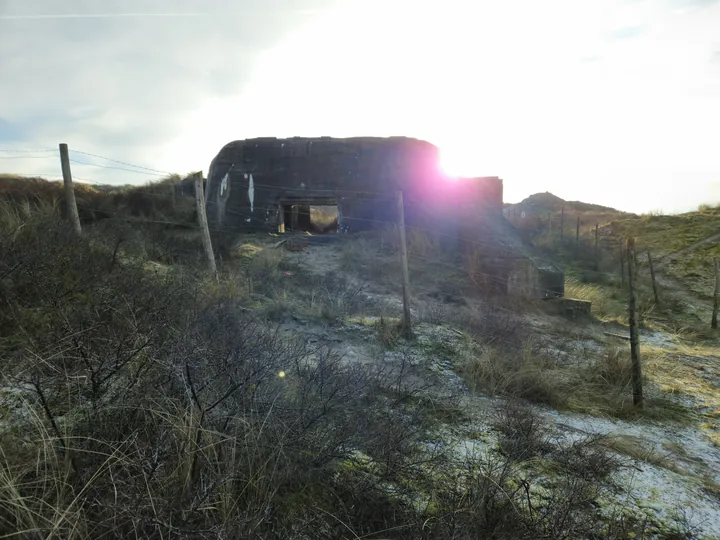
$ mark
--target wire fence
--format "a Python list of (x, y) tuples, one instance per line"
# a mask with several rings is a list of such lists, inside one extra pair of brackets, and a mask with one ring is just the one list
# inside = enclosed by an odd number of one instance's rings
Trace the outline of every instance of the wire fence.
[[(179, 174), (133, 163), (90, 152), (70, 149), (70, 155), (77, 155), (77, 158), (71, 157), (70, 162), (83, 167), (91, 167), (108, 170), (116, 170), (151, 177), (148, 181), (160, 180), (173, 176), (183, 176)], [(35, 173), (11, 173), (15, 176), (30, 178), (40, 177), (50, 179), (62, 178), (58, 156), (58, 150), (46, 148), (42, 149), (22, 149), (0, 148), (0, 160), (38, 160), (57, 159), (58, 170), (51, 172), (47, 170)], [(72, 174), (74, 179), (93, 184), (104, 184), (100, 180)], [(86, 159), (81, 159), (82, 156), (126, 166), (122, 167), (91, 162)]]
[[(151, 178), (145, 181), (161, 180), (173, 176), (183, 177), (175, 173), (106, 156), (93, 152), (70, 149), (70, 162), (83, 167), (120, 171)], [(548, 229), (544, 234), (554, 234), (556, 242), (567, 249), (592, 248), (595, 252), (596, 265), (601, 256), (607, 258), (609, 251), (599, 244), (608, 242), (586, 235), (565, 234), (565, 230), (552, 230), (552, 225), (548, 220)], [(478, 250), (492, 249), (494, 258), (521, 259), (526, 258), (518, 251), (518, 246), (504, 247), (494, 240), (476, 237), (461, 239), (466, 245)], [(57, 157), (57, 149), (46, 148), (24, 149), (0, 148), (0, 160), (45, 160)], [(313, 189), (313, 193), (326, 193), (341, 197), (390, 197), (387, 192), (365, 189)], [(592, 275), (596, 280), (602, 278), (616, 280), (621, 277), (622, 267), (622, 244), (618, 241), (616, 246), (618, 271), (609, 271), (594, 267), (584, 268), (583, 272)], [(85, 210), (102, 214), (107, 218), (132, 220), (138, 222), (144, 220), (117, 213), (113, 214), (104, 209), (84, 207)], [(381, 220), (353, 215), (352, 220), (365, 223), (376, 228), (390, 225), (392, 220)], [(167, 220), (145, 220), (143, 222), (188, 228), (199, 227), (190, 223)], [(429, 220), (433, 218), (422, 205), (406, 199), (403, 206), (419, 212), (425, 212)], [(26, 178), (43, 177), (54, 180), (61, 180), (62, 176), (55, 173), (23, 174), (16, 175)], [(448, 239), (457, 240), (457, 234), (434, 230), (431, 235), (438, 240)], [(218, 234), (236, 232), (234, 227), (223, 227), (213, 224), (210, 228), (211, 232)], [(430, 231), (425, 227), (406, 224), (406, 230), (427, 235)], [(85, 175), (81, 176), (73, 174), (73, 178), (91, 184), (102, 184), (96, 179)], [(246, 220), (256, 216), (228, 208), (228, 213)], [(259, 189), (276, 189), (277, 186), (255, 181), (254, 186)], [(283, 191), (289, 193), (303, 193), (306, 188), (283, 187)], [(450, 263), (434, 260), (435, 263), (459, 270), (464, 270)], [(521, 236), (523, 231), (516, 228), (514, 220), (510, 219), (506, 222)], [(89, 162), (87, 158), (102, 160), (114, 165)], [(484, 277), (490, 280), (498, 280), (497, 276), (485, 273)], [(573, 232), (577, 232), (573, 226)]]
[[(629, 262), (621, 240), (610, 235), (600, 238), (599, 222), (595, 224), (594, 234), (580, 234), (581, 230), (588, 231), (587, 225), (577, 220), (573, 225), (571, 216), (565, 221), (563, 211), (560, 227), (554, 228), (550, 217), (547, 221), (547, 230), (543, 231), (541, 226), (534, 232), (536, 239), (549, 240), (545, 255), (557, 256), (564, 252), (574, 253), (576, 267), (581, 257), (585, 258), (581, 272), (594, 281), (603, 280), (617, 282), (624, 290)], [(493, 238), (484, 238), (478, 235), (471, 238), (416, 225), (405, 224), (406, 230), (427, 235), (439, 244), (446, 238), (462, 242), (466, 249), (466, 257), (462, 264), (447, 256), (428, 256), (409, 250), (409, 265), (412, 269), (417, 264), (450, 270), (464, 274), (468, 280), (482, 280), (485, 286), (490, 285), (507, 292), (511, 277), (510, 264), (498, 264), (498, 259), (515, 260), (529, 259), (518, 244), (505, 246)], [(175, 177), (182, 178), (179, 174), (81, 150), (71, 150), (73, 157), (68, 157), (70, 162), (81, 167), (119, 171), (144, 176), (146, 183)], [(168, 219), (149, 219), (145, 217), (133, 217), (123, 213), (85, 207), (84, 210), (101, 214), (103, 218), (143, 224), (153, 224), (190, 229), (203, 233), (203, 229), (198, 223)], [(16, 149), (0, 148), (0, 163), (16, 163), (22, 160), (44, 163), (57, 156), (54, 149)], [(336, 189), (313, 189), (314, 194), (328, 193), (335, 197), (389, 197), (390, 193), (364, 189)], [(524, 238), (524, 243), (532, 245), (515, 218), (499, 220), (507, 229), (493, 232), (507, 237)], [(484, 270), (482, 265), (472, 264), (470, 253), (489, 251), (496, 267), (492, 273)], [(351, 220), (363, 222), (376, 229), (393, 226), (393, 218), (381, 220), (353, 215)], [(430, 224), (435, 219), (426, 208), (412, 200), (404, 199), (403, 206), (425, 214)], [(557, 297), (559, 290), (542, 287), (537, 279), (528, 287), (546, 297)], [(63, 176), (53, 172), (14, 175), (26, 178), (39, 178), (49, 180), (62, 180)], [(213, 223), (208, 230), (214, 234), (237, 234), (236, 227), (223, 227)], [(716, 320), (720, 283), (716, 266), (713, 319)], [(96, 185), (104, 183), (83, 173), (83, 176), (72, 175), (74, 179)], [(648, 260), (655, 298), (658, 304), (657, 284), (652, 269), (652, 260), (648, 252)], [(327, 237), (308, 237), (308, 245), (318, 245), (328, 243)], [(296, 188), (283, 186), (285, 194), (305, 193), (305, 187)], [(346, 235), (336, 235), (330, 242), (351, 242), (355, 239)], [(237, 215), (246, 221), (254, 217), (234, 209), (227, 209), (228, 213)], [(278, 189), (273, 185), (253, 182), (257, 189)], [(634, 264), (640, 268), (643, 264), (642, 258), (636, 259), (633, 251)], [(496, 306), (496, 310), (516, 314), (510, 310)], [(111, 164), (90, 162), (88, 158), (104, 161)], [(215, 266), (214, 258), (209, 252), (211, 267)], [(566, 223), (570, 224), (571, 230), (568, 235)], [(209, 244), (205, 230), (205, 246)], [(198, 253), (202, 249), (198, 239)], [(519, 224), (527, 225), (524, 220)], [(615, 266), (616, 270), (607, 271)]]
[[(181, 221), (165, 219), (151, 219), (143, 217), (135, 217), (119, 212), (108, 213), (107, 209), (103, 209), (83, 206), (84, 211), (98, 213), (104, 220), (114, 220), (139, 225), (149, 224), (169, 226), (175, 228), (191, 229), (201, 233), (201, 226), (195, 221)], [(410, 262), (419, 262), (439, 268), (445, 268), (463, 274), (468, 274), (468, 266), (454, 262), (440, 255), (432, 257), (416, 253), (411, 249), (409, 253)], [(329, 234), (314, 235), (305, 233), (301, 233), (309, 248), (330, 244), (349, 245), (358, 240), (356, 235)], [(481, 278), (489, 283), (502, 287), (507, 286), (507, 279), (497, 275), (474, 268), (473, 273), (474, 278)], [(209, 226), (209, 231), (214, 234), (222, 234), (239, 235), (238, 229), (234, 227), (222, 227), (215, 224)], [(383, 230), (394, 226), (389, 221), (365, 218), (363, 221), (373, 224), (376, 230)], [(491, 245), (491, 242), (467, 239), (467, 244), (471, 246), (484, 249)], [(512, 254), (507, 259), (522, 260), (523, 256), (514, 251), (500, 249), (500, 253), (504, 252)], [(407, 226), (410, 230), (426, 235), (431, 232), (424, 228)], [(558, 291), (539, 287), (537, 290), (550, 296), (555, 296)], [(273, 236), (280, 240), (294, 235), (268, 232), (268, 236)], [(386, 243), (384, 252), (393, 252), (397, 250)], [(249, 214), (230, 211), (244, 217)], [(202, 250), (198, 239), (198, 251)]]

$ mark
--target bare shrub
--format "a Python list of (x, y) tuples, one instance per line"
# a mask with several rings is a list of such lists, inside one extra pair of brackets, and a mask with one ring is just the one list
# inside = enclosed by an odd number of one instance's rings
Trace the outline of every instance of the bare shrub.
[[(6, 220), (0, 235), (0, 290), (5, 309), (0, 310), (0, 350), (3, 354), (3, 384), (26, 388), (16, 430), (2, 432), (4, 457), (0, 471), (0, 536), (24, 530), (27, 537), (251, 537), (268, 538), (272, 531), (326, 531), (326, 538), (337, 538), (348, 531), (343, 522), (366, 535), (397, 524), (403, 509), (362, 484), (344, 485), (352, 477), (335, 475), (338, 463), (351, 458), (353, 449), (367, 447), (390, 474), (400, 474), (424, 428), (421, 416), (394, 415), (369, 391), (377, 387), (372, 370), (347, 364), (334, 352), (286, 340), (228, 299), (213, 303), (219, 291), (203, 289), (205, 281), (191, 272), (156, 274), (145, 271), (143, 260), (127, 259), (135, 230), (106, 228), (90, 229), (79, 239), (58, 217), (18, 214), (19, 221)], [(324, 284), (336, 310), (354, 310), (355, 298), (341, 281)], [(362, 500), (365, 508), (348, 510)], [(398, 374), (397, 388), (405, 388)], [(368, 515), (377, 509), (380, 519)], [(324, 498), (331, 491), (339, 497)]]
[[(52, 530), (64, 536), (74, 529), (93, 530), (93, 535), (157, 537), (182, 530), (182, 536), (267, 535), (272, 527), (287, 530), (298, 525), (290, 519), (298, 516), (296, 504), (307, 493), (340, 488), (331, 474), (338, 461), (351, 459), (354, 448), (366, 448), (389, 477), (398, 475), (408, 466), (406, 462), (423, 430), (422, 423), (376, 402), (370, 390), (376, 386), (370, 370), (343, 362), (335, 352), (286, 340), (228, 303), (207, 308), (165, 351), (155, 350), (153, 367), (144, 373), (142, 382), (128, 390), (128, 378), (115, 374), (97, 391), (108, 397), (123, 389), (123, 400), (98, 400), (93, 413), (59, 425), (60, 405), (40, 397), (59, 438), (46, 434), (30, 455), (43, 455), (44, 483), (30, 483), (35, 465), (24, 462), (25, 452), (16, 454), (4, 464), (6, 476), (0, 489), (0, 508), (12, 509), (10, 521), (0, 524), (0, 530), (29, 529), (45, 536)], [(106, 504), (70, 507), (70, 492), (80, 493)], [(332, 531), (328, 537), (337, 537), (337, 524), (320, 510), (312, 515)], [(19, 493), (28, 512), (19, 512), (9, 493)], [(33, 516), (43, 516), (42, 521), (28, 521)], [(367, 527), (369, 522), (356, 524), (359, 530)], [(324, 504), (318, 495), (312, 505)], [(328, 503), (333, 513), (337, 503)], [(44, 422), (35, 427), (45, 431)]]
[(542, 418), (523, 402), (514, 400), (506, 400), (495, 407), (492, 414), (492, 424), (501, 434), (499, 441), (499, 447), (502, 453), (513, 460), (524, 460), (548, 449), (547, 429)]
[(523, 486), (514, 482), (516, 470), (510, 461), (491, 454), (483, 456), (473, 456), (460, 464), (457, 471), (444, 477), (435, 496), (439, 508), (434, 523), (435, 537), (446, 539), (495, 538), (499, 539), (522, 538), (521, 507), (520, 505)]
[(600, 482), (605, 481), (621, 468), (622, 464), (619, 459), (610, 453), (604, 443), (604, 437), (599, 435), (587, 435), (560, 445), (552, 451), (552, 456), (556, 463), (564, 470), (588, 482)]
[(447, 305), (436, 302), (428, 302), (420, 308), (418, 316), (416, 318), (417, 323), (426, 323), (436, 325), (447, 324), (451, 318), (452, 309)]
[(604, 488), (597, 482), (587, 480), (568, 470), (561, 471), (551, 481), (523, 470), (509, 458), (489, 452), (483, 455), (474, 455), (453, 467), (453, 472), (446, 473), (437, 481), (433, 495), (433, 513), (422, 529), (431, 528), (426, 538), (461, 539), (484, 538), (502, 540), (518, 539), (533, 540), (538, 538), (557, 539), (606, 538), (619, 540), (625, 538), (650, 538), (646, 520), (632, 518), (620, 513), (604, 517), (597, 515), (595, 505)]

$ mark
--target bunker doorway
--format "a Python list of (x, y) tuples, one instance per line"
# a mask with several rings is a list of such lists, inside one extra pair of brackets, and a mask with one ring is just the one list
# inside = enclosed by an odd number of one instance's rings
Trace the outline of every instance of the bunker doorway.
[(336, 201), (320, 200), (308, 200), (304, 201), (284, 201), (280, 205), (278, 232), (307, 232), (313, 234), (335, 233), (338, 231), (339, 209)]

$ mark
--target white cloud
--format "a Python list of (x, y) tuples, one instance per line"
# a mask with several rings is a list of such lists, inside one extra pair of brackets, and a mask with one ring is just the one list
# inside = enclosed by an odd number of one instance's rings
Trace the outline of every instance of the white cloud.
[[(650, 191), (658, 196), (651, 206), (673, 210), (686, 209), (717, 195), (720, 161), (714, 148), (713, 126), (720, 125), (720, 69), (711, 60), (719, 45), (720, 3), (700, 0), (571, 0), (482, 2), (475, 0), (316, 0), (313, 4), (289, 0), (242, 2), (159, 1), (104, 4), (103, 13), (202, 13), (197, 17), (166, 17), (0, 21), (0, 68), (9, 83), (0, 87), (0, 117), (33, 134), (31, 143), (54, 146), (61, 139), (75, 147), (164, 170), (206, 169), (215, 153), (229, 140), (255, 136), (329, 135), (407, 135), (425, 138), (439, 145), (447, 158), (469, 173), (498, 174), (505, 179), (507, 199), (516, 200), (536, 191), (550, 190), (562, 196), (641, 210)], [(28, 7), (18, 1), (0, 14), (58, 14), (47, 0)], [(90, 2), (66, 2), (66, 13), (97, 13)], [(634, 202), (627, 202), (628, 188), (634, 190)], [(680, 178), (684, 189), (673, 195)]]

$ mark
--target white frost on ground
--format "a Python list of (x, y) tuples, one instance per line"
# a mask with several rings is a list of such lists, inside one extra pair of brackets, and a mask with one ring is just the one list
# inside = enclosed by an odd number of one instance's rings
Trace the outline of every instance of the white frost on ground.
[[(639, 509), (653, 511), (659, 520), (674, 521), (678, 519), (677, 512), (686, 509), (686, 516), (703, 538), (720, 537), (720, 500), (703, 492), (700, 479), (708, 479), (720, 484), (720, 448), (714, 447), (700, 430), (655, 424), (634, 423), (569, 413), (562, 413), (552, 410), (543, 410), (544, 414), (554, 420), (556, 428), (571, 435), (597, 434), (612, 437), (630, 437), (645, 444), (648, 454), (655, 453), (675, 465), (678, 469), (688, 471), (688, 476), (645, 462), (632, 459), (633, 467), (618, 474), (619, 486), (632, 486), (627, 492), (626, 501), (619, 493), (618, 504), (624, 503)], [(675, 453), (672, 448), (683, 448), (682, 454)]]
[[(636, 440), (644, 441), (648, 450), (665, 456), (678, 462), (683, 468), (694, 472), (699, 476), (709, 474), (711, 480), (720, 483), (720, 449), (712, 444), (701, 430), (684, 427), (657, 424), (635, 423), (619, 420), (572, 413), (563, 413), (550, 409), (542, 411), (546, 416), (552, 419), (559, 430), (579, 435), (594, 434), (616, 437), (630, 437)], [(686, 456), (680, 455), (668, 448), (676, 445), (683, 448)]]
[[(571, 439), (579, 439), (589, 434), (605, 435), (609, 437), (632, 437), (647, 444), (648, 451), (663, 452), (665, 444), (681, 445), (686, 453), (684, 459), (665, 450), (667, 457), (678, 469), (688, 471), (687, 475), (620, 454), (617, 455), (626, 466), (614, 475), (614, 482), (618, 489), (609, 490), (604, 497), (603, 510), (608, 515), (616, 509), (638, 516), (644, 516), (668, 529), (693, 530), (696, 538), (707, 540), (720, 538), (720, 500), (702, 491), (701, 479), (709, 475), (716, 481), (720, 480), (720, 449), (711, 445), (700, 432), (686, 428), (671, 428), (659, 425), (638, 424), (538, 408), (556, 434)], [(472, 459), (497, 447), (497, 434), (487, 423), (486, 414), (477, 410), (476, 421), (460, 430), (482, 435), (471, 437), (445, 429), (439, 431), (436, 440), (426, 443), (429, 450), (439, 449), (449, 451), (459, 460)], [(474, 405), (488, 409), (499, 400), (479, 396)]]
[(641, 348), (643, 344), (669, 349), (677, 349), (677, 344), (672, 341), (672, 337), (665, 333), (661, 332), (653, 332), (649, 333), (640, 331), (640, 337), (639, 335)]
[(626, 493), (626, 497), (619, 495), (617, 504), (624, 504), (625, 508), (634, 507), (649, 517), (667, 523), (679, 523), (686, 522), (698, 537), (705, 539), (720, 538), (720, 500), (711, 498), (698, 488), (690, 486), (687, 478), (669, 470), (647, 464), (640, 464), (637, 469), (624, 470), (617, 473), (616, 479), (621, 486), (631, 486)]

